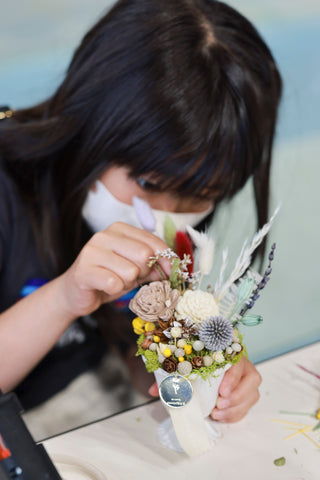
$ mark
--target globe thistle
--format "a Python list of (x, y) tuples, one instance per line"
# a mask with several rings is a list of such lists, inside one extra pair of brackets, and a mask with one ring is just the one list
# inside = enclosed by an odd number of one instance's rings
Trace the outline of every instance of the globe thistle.
[(211, 317), (207, 320), (203, 321), (199, 329), (199, 336), (200, 340), (204, 343), (206, 348), (211, 351), (219, 350), (223, 350), (229, 345), (230, 345), (233, 339), (233, 333), (234, 333), (232, 325), (228, 320), (221, 316), (214, 316), (216, 317)]

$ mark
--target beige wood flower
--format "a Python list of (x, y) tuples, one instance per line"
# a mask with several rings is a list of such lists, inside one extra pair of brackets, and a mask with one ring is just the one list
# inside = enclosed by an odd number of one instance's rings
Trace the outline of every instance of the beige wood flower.
[(156, 281), (142, 287), (138, 291), (134, 298), (130, 301), (129, 308), (142, 319), (150, 322), (154, 322), (160, 319), (166, 321), (168, 321), (172, 316), (180, 295), (179, 291), (175, 289), (171, 289), (169, 280), (163, 281)]

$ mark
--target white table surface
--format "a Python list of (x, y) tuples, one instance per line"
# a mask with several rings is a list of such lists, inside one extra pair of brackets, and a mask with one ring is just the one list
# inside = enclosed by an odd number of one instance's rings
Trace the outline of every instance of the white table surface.
[[(220, 428), (223, 435), (209, 453), (195, 459), (191, 460), (184, 454), (178, 453), (163, 446), (157, 440), (157, 426), (168, 415), (159, 400), (47, 440), (43, 444), (60, 472), (64, 480), (98, 479), (119, 480), (170, 479), (178, 480), (203, 478), (225, 480), (235, 479), (240, 480), (320, 480), (320, 448), (301, 433), (289, 439), (284, 438), (295, 432), (293, 425), (272, 421), (291, 422), (307, 425), (316, 425), (316, 419), (308, 416), (280, 413), (282, 411), (314, 413), (320, 407), (320, 380), (299, 368), (298, 363), (320, 375), (320, 342), (262, 363), (257, 366), (264, 380), (260, 388), (261, 398), (244, 419), (234, 424), (222, 424)], [(320, 430), (307, 432), (316, 443), (320, 444)], [(278, 457), (285, 457), (286, 462), (284, 466), (275, 466), (273, 462)]]

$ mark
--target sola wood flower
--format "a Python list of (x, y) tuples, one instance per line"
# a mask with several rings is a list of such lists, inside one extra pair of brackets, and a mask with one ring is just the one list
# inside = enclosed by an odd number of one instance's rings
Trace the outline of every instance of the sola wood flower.
[(218, 315), (219, 313), (218, 307), (216, 303), (212, 294), (199, 290), (186, 290), (182, 297), (180, 297), (176, 307), (175, 315), (178, 320), (183, 319), (189, 318), (192, 322), (199, 325), (206, 319), (210, 317)]
[(142, 287), (138, 291), (129, 304), (130, 309), (142, 319), (150, 322), (154, 322), (160, 319), (167, 321), (171, 318), (177, 303), (180, 295), (179, 291), (170, 287), (170, 283), (167, 279), (166, 281), (156, 281)]
[(203, 342), (208, 350), (214, 351), (217, 350), (224, 350), (232, 342), (234, 333), (232, 325), (228, 320), (220, 316), (215, 316), (217, 317), (212, 317), (202, 323), (199, 329), (199, 337)]

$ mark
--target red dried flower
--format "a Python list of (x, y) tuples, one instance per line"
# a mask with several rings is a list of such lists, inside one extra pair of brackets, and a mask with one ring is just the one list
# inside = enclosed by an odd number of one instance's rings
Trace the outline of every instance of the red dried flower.
[(193, 247), (191, 241), (189, 237), (185, 232), (181, 231), (177, 231), (176, 233), (175, 240), (175, 251), (177, 255), (178, 255), (180, 259), (183, 259), (185, 254), (190, 256), (191, 263), (187, 266), (189, 274), (193, 273), (194, 269), (194, 264)]

